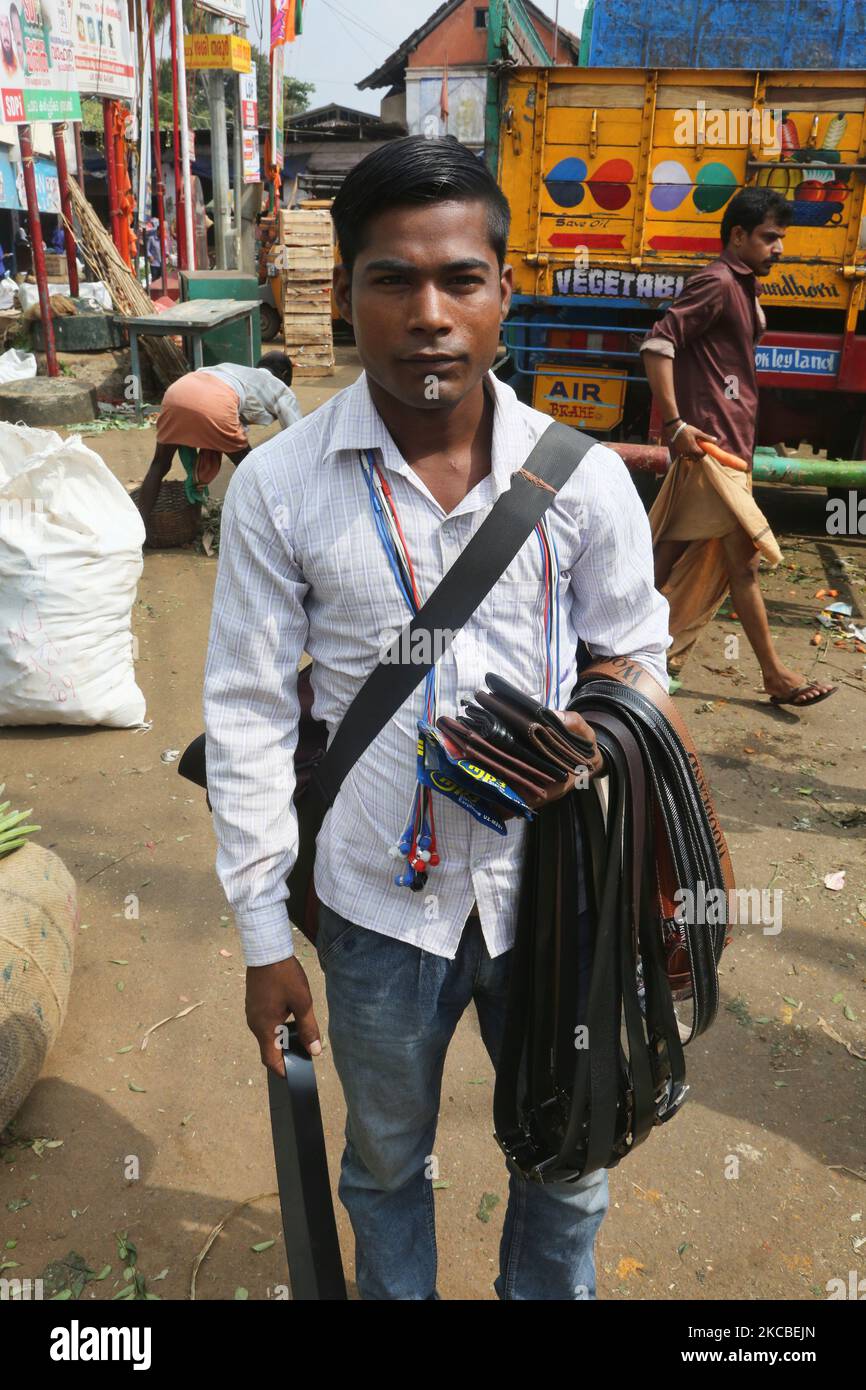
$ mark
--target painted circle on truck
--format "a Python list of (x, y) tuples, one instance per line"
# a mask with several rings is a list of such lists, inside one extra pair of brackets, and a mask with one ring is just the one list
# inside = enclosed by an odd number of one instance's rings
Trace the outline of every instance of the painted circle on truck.
[(560, 207), (572, 208), (578, 206), (583, 200), (585, 193), (583, 185), (587, 172), (587, 167), (584, 161), (578, 157), (567, 157), (556, 164), (544, 178), (545, 185), (552, 200)]
[(695, 191), (693, 197), (694, 204), (698, 211), (707, 214), (715, 213), (725, 206), (737, 189), (737, 178), (729, 167), (721, 162), (712, 162), (701, 167), (697, 174)]
[(634, 175), (634, 168), (628, 160), (615, 158), (605, 162), (594, 172), (588, 182), (588, 186), (597, 205), (605, 211), (617, 211), (624, 207), (631, 198), (631, 191), (629, 184)]
[(650, 201), (653, 208), (660, 212), (669, 212), (678, 208), (688, 195), (692, 188), (692, 178), (688, 171), (680, 162), (673, 160), (663, 160), (652, 171), (653, 185), (650, 196)]

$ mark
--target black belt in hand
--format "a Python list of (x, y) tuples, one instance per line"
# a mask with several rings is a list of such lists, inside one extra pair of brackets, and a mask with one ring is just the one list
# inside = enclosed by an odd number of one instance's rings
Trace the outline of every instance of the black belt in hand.
[[(594, 785), (576, 790), (545, 808), (528, 828), (505, 1030), (494, 1094), (495, 1134), (514, 1172), (540, 1182), (571, 1181), (616, 1164), (679, 1109), (687, 1093), (683, 1044), (709, 1028), (718, 1008), (718, 964), (725, 941), (727, 913), (715, 925), (671, 918), (666, 907), (678, 887), (693, 891), (692, 904), (718, 888), (725, 894), (734, 885), (727, 850), (691, 740), (653, 679), (642, 672), (633, 683), (596, 677), (581, 685), (569, 706), (594, 729), (608, 769), (608, 809), (605, 817)], [(588, 949), (578, 937), (578, 873), (582, 862), (593, 927)], [(677, 990), (693, 999), (692, 1025), (684, 1029), (676, 1015), (672, 982), (685, 961), (687, 988)], [(666, 892), (661, 892), (659, 865), (665, 865)]]

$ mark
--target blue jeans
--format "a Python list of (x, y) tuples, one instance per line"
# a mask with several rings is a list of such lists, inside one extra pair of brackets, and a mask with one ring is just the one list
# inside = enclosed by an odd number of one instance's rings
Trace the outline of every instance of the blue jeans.
[[(477, 918), (469, 917), (454, 961), (353, 924), (322, 904), (319, 909), (318, 956), (325, 975), (331, 1047), (347, 1105), (346, 1141), (338, 1192), (351, 1220), (356, 1242), (356, 1280), (362, 1300), (422, 1300), (438, 1298), (433, 1179), (433, 1157), (445, 1053), (460, 1018), (471, 999), (475, 1002), (483, 1040), (495, 1069), (503, 1032), (511, 951), (490, 960)], [(608, 1206), (607, 1172), (603, 1170), (573, 1184), (540, 1185), (511, 1176), (495, 1291), (500, 1299), (567, 1300), (595, 1298), (594, 1239)]]

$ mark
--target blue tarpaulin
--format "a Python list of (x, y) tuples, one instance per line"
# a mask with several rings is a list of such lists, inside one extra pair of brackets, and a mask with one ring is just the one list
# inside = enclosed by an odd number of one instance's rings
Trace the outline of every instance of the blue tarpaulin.
[(744, 68), (760, 70), (819, 70), (856, 69), (866, 66), (866, 0), (776, 0), (775, 4), (760, 5), (751, 0), (654, 0), (592, 0), (583, 26), (581, 64), (608, 67), (697, 68)]

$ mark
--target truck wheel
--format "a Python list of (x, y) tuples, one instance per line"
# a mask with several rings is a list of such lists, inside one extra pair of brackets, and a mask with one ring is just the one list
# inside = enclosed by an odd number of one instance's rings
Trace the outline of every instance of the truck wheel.
[(281, 328), (281, 318), (275, 307), (263, 303), (260, 307), (261, 325), (261, 339), (266, 342), (272, 342), (278, 335)]

